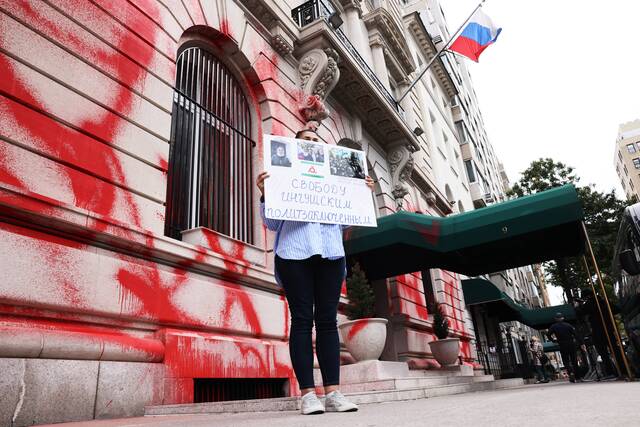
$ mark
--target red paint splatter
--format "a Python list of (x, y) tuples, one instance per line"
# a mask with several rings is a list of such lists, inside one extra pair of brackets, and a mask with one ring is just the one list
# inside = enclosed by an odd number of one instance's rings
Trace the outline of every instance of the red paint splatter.
[(350, 340), (354, 337), (362, 330), (366, 327), (369, 322), (367, 319), (359, 319), (354, 322), (350, 328), (348, 333), (346, 338)]
[(196, 325), (203, 324), (197, 319), (192, 317), (186, 312), (176, 307), (172, 298), (179, 287), (186, 279), (186, 277), (178, 277), (174, 283), (163, 283), (157, 268), (149, 269), (140, 268), (131, 271), (121, 268), (116, 274), (116, 278), (121, 288), (121, 306), (130, 305), (129, 309), (134, 309), (136, 305), (132, 297), (136, 298), (140, 305), (137, 309), (133, 310), (135, 314), (148, 316), (159, 322), (170, 323), (187, 322)]
[(411, 274), (405, 274), (407, 275), (397, 276), (398, 294), (403, 298), (413, 303), (418, 317), (419, 319), (426, 320), (428, 315), (426, 307), (426, 300), (424, 294), (418, 290), (418, 279)]
[[(113, 214), (115, 207), (115, 188), (110, 185), (101, 185), (97, 188), (85, 184), (81, 175), (72, 173), (71, 169), (60, 168), (61, 173), (66, 173), (71, 185), (77, 206), (106, 215)], [(73, 131), (60, 123), (52, 122), (45, 127), (34, 127), (25, 109), (11, 108), (15, 122), (20, 125), (36, 139), (49, 146), (49, 150), (59, 150), (62, 158), (75, 158), (78, 154), (72, 145), (51, 144), (56, 141), (51, 137), (66, 138), (74, 138)], [(0, 73), (6, 77), (1, 80), (6, 84), (0, 83), (0, 92), (9, 94), (37, 111), (47, 112), (45, 105), (32, 92), (16, 74), (10, 60), (4, 56), (0, 56)], [(104, 114), (98, 120), (88, 119), (78, 125), (80, 129), (108, 141), (112, 140), (122, 122), (121, 118), (113, 114)], [(109, 182), (126, 182), (124, 170), (112, 148), (108, 148), (98, 156), (93, 156), (91, 160), (96, 167), (104, 173)], [(116, 111), (126, 114), (130, 113), (134, 95), (130, 90), (124, 88), (113, 97), (112, 108)], [(62, 37), (55, 23), (28, 6), (28, 4), (22, 3), (28, 16), (46, 26), (49, 31)], [(140, 69), (133, 71), (127, 68), (117, 68), (118, 80), (125, 82), (131, 86), (144, 77)], [(139, 210), (129, 192), (125, 192), (125, 201), (133, 223), (139, 227), (141, 223)], [(119, 63), (117, 54), (97, 53), (97, 60), (109, 63)], [(119, 44), (126, 45), (132, 43), (133, 34), (127, 32)], [(63, 35), (74, 43), (82, 45), (82, 41), (67, 34)], [(130, 22), (134, 27), (141, 17), (133, 14)], [(144, 60), (147, 65), (152, 59), (152, 54), (150, 50)]]
[(0, 329), (7, 331), (14, 331), (24, 328), (51, 332), (56, 334), (63, 339), (66, 337), (85, 340), (89, 342), (102, 342), (106, 346), (114, 346), (124, 352), (132, 351), (144, 354), (149, 362), (162, 360), (164, 353), (164, 347), (160, 341), (155, 339), (150, 334), (138, 336), (133, 335), (114, 328), (64, 321), (41, 319), (33, 319), (21, 317), (14, 317), (0, 314)]
[(415, 228), (418, 233), (423, 237), (425, 241), (434, 246), (438, 244), (440, 236), (441, 230), (441, 226), (439, 221), (435, 220), (429, 226), (412, 222), (411, 223)]
[(223, 18), (223, 19), (220, 20), (220, 32), (225, 35), (229, 37), (233, 37), (232, 33), (231, 35), (230, 26), (228, 20)]

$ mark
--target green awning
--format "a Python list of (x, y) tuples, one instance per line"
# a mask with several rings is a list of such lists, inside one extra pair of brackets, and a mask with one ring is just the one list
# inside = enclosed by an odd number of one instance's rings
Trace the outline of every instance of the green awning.
[(531, 195), (519, 198), (476, 210), (447, 217), (437, 217), (401, 211), (378, 219), (378, 228), (352, 227), (345, 232), (345, 249), (350, 261), (359, 261), (369, 278), (373, 280), (433, 268), (441, 268), (470, 276), (474, 276), (563, 257), (582, 254), (584, 248), (581, 224), (583, 217), (582, 205), (572, 184)]
[(481, 305), (485, 305), (489, 313), (497, 317), (500, 322), (514, 321), (520, 319), (520, 311), (522, 307), (513, 301), (509, 296), (488, 280), (476, 278), (472, 279), (462, 280), (462, 285), (465, 303), (466, 306)]
[(462, 286), (466, 306), (479, 305), (485, 305), (491, 314), (497, 316), (500, 322), (513, 321), (517, 321), (536, 329), (546, 329), (553, 323), (556, 313), (562, 313), (567, 321), (576, 320), (576, 313), (572, 306), (567, 304), (541, 308), (533, 309), (523, 306), (515, 301), (490, 281), (479, 278), (462, 280)]

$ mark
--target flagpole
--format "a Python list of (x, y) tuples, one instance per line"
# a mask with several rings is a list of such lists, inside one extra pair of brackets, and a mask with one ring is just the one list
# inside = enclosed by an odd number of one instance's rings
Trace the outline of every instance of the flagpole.
[(403, 94), (396, 102), (400, 103), (413, 88), (439, 56), (448, 48), (451, 43), (465, 26), (479, 8), (481, 8), (483, 4), (487, 0), (482, 0), (474, 9), (464, 22), (460, 26), (453, 35), (447, 42), (443, 48), (441, 49), (433, 56), (424, 69), (420, 74), (412, 83), (409, 87)]

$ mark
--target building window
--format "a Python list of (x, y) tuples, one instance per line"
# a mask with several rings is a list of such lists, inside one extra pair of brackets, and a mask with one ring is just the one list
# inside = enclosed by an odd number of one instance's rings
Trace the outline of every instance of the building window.
[(459, 139), (460, 143), (464, 143), (467, 141), (466, 134), (464, 126), (463, 121), (456, 121), (455, 124), (459, 137)]
[(623, 165), (623, 169), (626, 176), (628, 176), (628, 170), (626, 166), (627, 165)]
[(634, 186), (631, 180), (629, 181), (629, 185), (632, 191), (634, 190)]
[(631, 143), (632, 144), (627, 144), (627, 149), (629, 153), (634, 153), (636, 152), (636, 148), (635, 144)]
[(637, 150), (640, 151), (640, 142), (636, 142)]
[(473, 166), (472, 160), (467, 160), (463, 163), (465, 163), (465, 169), (466, 169), (469, 182), (470, 183), (476, 182), (476, 179)]
[(623, 160), (622, 156), (620, 151), (618, 151), (618, 156), (621, 161)]
[(173, 102), (168, 175), (165, 236), (181, 239), (181, 231), (202, 226), (248, 243), (253, 243), (252, 168), (252, 149), (255, 144), (251, 139), (251, 117), (249, 105), (238, 82), (228, 68), (211, 53), (199, 47), (189, 47), (180, 54), (177, 61), (176, 85)]
[(633, 161), (634, 166), (636, 169), (640, 169), (640, 158), (635, 158), (631, 161)]

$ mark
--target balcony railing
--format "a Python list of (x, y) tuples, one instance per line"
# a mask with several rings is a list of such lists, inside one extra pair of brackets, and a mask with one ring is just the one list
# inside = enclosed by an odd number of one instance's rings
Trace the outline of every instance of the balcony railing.
[[(345, 33), (341, 29), (330, 26), (343, 46), (349, 53), (364, 73), (370, 80), (383, 97), (402, 118), (404, 112), (399, 104), (387, 89), (357, 50), (351, 43)], [(328, 20), (336, 11), (335, 7), (329, 2), (324, 0), (311, 0), (292, 10), (292, 17), (299, 26), (303, 27), (314, 22), (319, 19), (323, 19)]]

